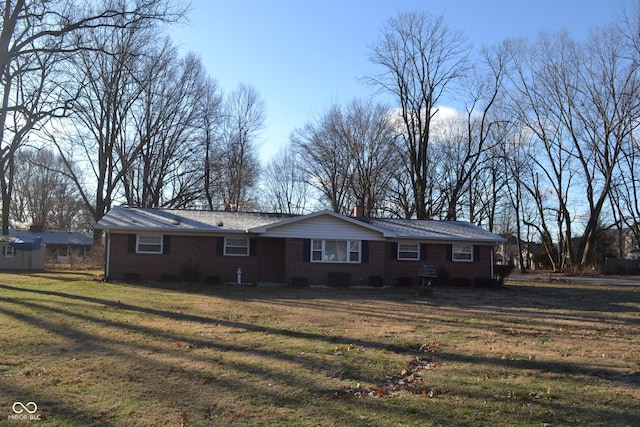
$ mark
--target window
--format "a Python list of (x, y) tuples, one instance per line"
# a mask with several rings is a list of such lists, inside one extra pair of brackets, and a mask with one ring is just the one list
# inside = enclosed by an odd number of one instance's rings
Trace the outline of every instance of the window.
[(225, 238), (224, 255), (233, 256), (249, 256), (249, 238)]
[(469, 262), (473, 262), (473, 245), (452, 245), (452, 261)]
[(2, 255), (7, 257), (11, 257), (16, 255), (15, 248), (9, 245), (5, 245), (7, 246), (3, 246)]
[(312, 240), (311, 251), (311, 262), (318, 262), (351, 263), (361, 263), (361, 241), (325, 240)]
[(420, 245), (417, 243), (398, 243), (397, 260), (420, 260)]
[(137, 237), (136, 252), (138, 253), (161, 254), (163, 253), (163, 237), (159, 235), (138, 235)]

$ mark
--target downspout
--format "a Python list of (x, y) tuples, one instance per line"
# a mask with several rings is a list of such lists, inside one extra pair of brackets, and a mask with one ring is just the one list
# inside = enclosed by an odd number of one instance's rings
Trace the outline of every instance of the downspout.
[(106, 233), (107, 239), (106, 243), (105, 266), (105, 270), (104, 281), (108, 281), (110, 270), (110, 234), (108, 229)]
[(491, 250), (490, 262), (491, 262), (490, 268), (491, 274), (491, 278), (493, 279), (495, 278), (494, 269), (494, 255), (495, 247), (492, 247)]

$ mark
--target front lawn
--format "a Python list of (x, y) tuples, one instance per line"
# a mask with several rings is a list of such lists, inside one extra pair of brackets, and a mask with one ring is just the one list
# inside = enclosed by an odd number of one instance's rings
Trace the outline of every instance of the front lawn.
[[(0, 274), (0, 425), (65, 426), (199, 426), (206, 425), (359, 426), (477, 426), (566, 426), (640, 425), (640, 287), (585, 286), (576, 284), (511, 283), (503, 290), (436, 287), (428, 298), (420, 298), (416, 289), (372, 289), (270, 288), (226, 285), (132, 284), (99, 282), (88, 272), (44, 272), (28, 274)], [(38, 405), (31, 422), (17, 402)], [(22, 411), (22, 422), (12, 408)]]

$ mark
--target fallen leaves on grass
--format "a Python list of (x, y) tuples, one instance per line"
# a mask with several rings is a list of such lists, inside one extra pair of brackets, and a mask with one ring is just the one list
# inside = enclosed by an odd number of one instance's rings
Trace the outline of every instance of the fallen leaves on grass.
[(324, 396), (328, 399), (353, 398), (378, 398), (392, 395), (399, 392), (406, 392), (432, 398), (447, 392), (432, 388), (427, 386), (427, 381), (423, 374), (423, 371), (432, 369), (437, 366), (438, 362), (434, 359), (423, 359), (418, 357), (414, 357), (406, 363), (406, 368), (396, 375), (387, 376), (385, 382), (374, 388), (370, 388), (362, 387), (359, 383), (354, 387), (347, 387)]

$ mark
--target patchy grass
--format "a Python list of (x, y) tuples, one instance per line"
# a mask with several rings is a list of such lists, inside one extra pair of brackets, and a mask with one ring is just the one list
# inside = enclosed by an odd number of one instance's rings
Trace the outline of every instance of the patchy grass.
[(37, 425), (11, 419), (13, 402), (36, 402), (39, 426), (129, 426), (274, 425), (321, 426), (346, 425), (381, 426), (422, 425), (563, 426), (640, 425), (640, 288), (562, 284), (511, 283), (505, 290), (434, 288), (430, 298), (418, 298), (416, 289), (305, 289), (165, 284), (158, 285), (103, 283), (95, 280), (91, 271), (0, 275), (0, 425)]

